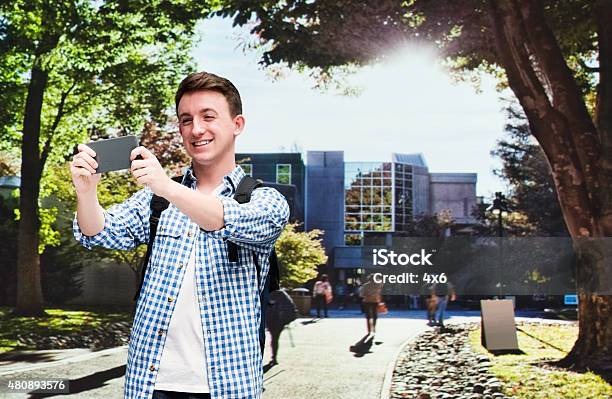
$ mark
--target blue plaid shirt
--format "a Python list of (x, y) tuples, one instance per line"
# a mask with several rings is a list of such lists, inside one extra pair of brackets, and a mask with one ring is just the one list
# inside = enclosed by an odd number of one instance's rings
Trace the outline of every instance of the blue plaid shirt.
[[(261, 398), (263, 374), (259, 340), (260, 309), (259, 292), (263, 287), (269, 268), (269, 255), (289, 216), (289, 208), (283, 196), (273, 188), (261, 187), (254, 190), (249, 203), (238, 204), (233, 198), (237, 185), (245, 174), (238, 165), (213, 192), (223, 202), (225, 227), (215, 231), (204, 231), (172, 204), (162, 213), (142, 289), (136, 307), (129, 345), (124, 390), (124, 399), (151, 398), (170, 321), (191, 250), (196, 244), (196, 282), (207, 361), (207, 372), (211, 398)], [(105, 222), (103, 231), (92, 237), (82, 235), (75, 217), (73, 225), (75, 238), (89, 250), (94, 246), (126, 250), (148, 242), (151, 191), (148, 187), (139, 191), (123, 203), (115, 205), (104, 212)], [(239, 262), (229, 262), (226, 240), (238, 243)], [(181, 183), (195, 190), (196, 180), (190, 167)], [(260, 283), (258, 288), (253, 255), (257, 256), (261, 269)]]

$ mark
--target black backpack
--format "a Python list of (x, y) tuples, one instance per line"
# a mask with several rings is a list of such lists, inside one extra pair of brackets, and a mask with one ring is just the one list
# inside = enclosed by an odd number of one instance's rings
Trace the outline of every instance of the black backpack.
[(290, 296), (284, 290), (278, 290), (270, 293), (268, 307), (266, 315), (268, 317), (267, 322), (269, 327), (274, 328), (284, 327), (297, 319), (298, 314), (298, 310)]
[[(261, 318), (259, 333), (259, 337), (262, 357), (264, 352), (265, 340), (265, 313), (269, 300), (269, 294), (274, 291), (280, 289), (280, 274), (277, 256), (274, 247), (269, 255), (269, 271), (264, 284), (264, 289), (260, 292)], [(142, 287), (151, 252), (152, 245), (155, 239), (158, 223), (162, 212), (169, 206), (169, 202), (165, 198), (153, 195), (150, 203), (151, 215), (149, 220), (150, 224), (150, 233), (149, 242), (143, 264), (139, 287), (133, 299), (137, 301)], [(239, 183), (235, 193), (234, 198), (238, 203), (246, 203), (250, 201), (252, 191), (256, 188), (263, 186), (262, 182), (247, 175)], [(238, 246), (236, 243), (226, 240), (227, 245), (228, 257), (231, 262), (238, 262)], [(258, 286), (260, 285), (260, 279), (261, 267), (256, 256), (253, 252), (253, 259), (256, 267)], [(173, 180), (181, 183), (184, 176), (175, 176)]]

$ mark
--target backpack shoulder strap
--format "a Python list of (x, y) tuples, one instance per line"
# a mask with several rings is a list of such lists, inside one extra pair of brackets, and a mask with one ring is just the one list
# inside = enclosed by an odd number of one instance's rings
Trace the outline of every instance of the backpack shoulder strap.
[(275, 291), (280, 289), (280, 269), (278, 263), (278, 258), (274, 247), (273, 247), (269, 257), (270, 269), (269, 267), (270, 284), (270, 288), (269, 286), (270, 291)]
[[(241, 179), (235, 191), (234, 198), (239, 204), (243, 204), (249, 202), (251, 198), (252, 191), (256, 188), (262, 186), (262, 182), (250, 176), (246, 175)], [(227, 240), (228, 258), (230, 262), (238, 262), (238, 246), (233, 242)], [(256, 265), (259, 271), (259, 268), (258, 262)]]
[[(169, 207), (169, 201), (162, 197), (153, 194), (150, 203), (151, 214), (149, 220), (150, 228), (149, 241), (147, 247), (147, 249), (143, 263), (140, 279), (139, 287), (133, 299), (136, 302), (138, 298), (144, 281), (144, 279), (151, 254), (152, 247), (154, 242), (161, 213)], [(181, 184), (183, 176), (176, 176), (171, 179)]]
[(252, 191), (256, 188), (260, 187), (264, 184), (260, 181), (250, 176), (246, 175), (242, 179), (239, 184), (234, 195), (234, 199), (239, 203), (245, 203), (249, 202), (251, 197)]

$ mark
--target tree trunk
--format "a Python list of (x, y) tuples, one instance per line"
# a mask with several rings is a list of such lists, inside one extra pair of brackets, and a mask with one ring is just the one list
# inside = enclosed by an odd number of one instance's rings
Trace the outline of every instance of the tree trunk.
[(610, 265), (612, 250), (611, 244), (612, 240), (608, 239), (583, 239), (575, 240), (575, 246), (578, 256), (577, 276), (579, 301), (578, 309), (579, 319), (579, 336), (570, 353), (560, 363), (565, 366), (575, 366), (579, 368), (588, 368), (596, 370), (612, 370), (612, 317), (612, 295), (592, 295), (593, 292), (609, 291), (611, 286)]
[(609, 317), (612, 312), (612, 296), (608, 295), (597, 295), (579, 294), (579, 336), (569, 354), (559, 362), (560, 365), (570, 367), (574, 366), (580, 369), (604, 370), (608, 371), (612, 370), (612, 358), (610, 354), (612, 353), (612, 319)]
[(540, 3), (524, 0), (489, 0), (488, 4), (492, 30), (495, 35), (498, 59), (506, 72), (509, 84), (522, 106), (528, 119), (531, 132), (540, 144), (550, 164), (565, 222), (572, 237), (577, 254), (577, 290), (579, 297), (579, 336), (572, 351), (562, 363), (583, 368), (604, 369), (612, 366), (612, 296), (606, 295), (610, 288), (599, 279), (611, 273), (605, 267), (611, 260), (605, 237), (612, 236), (610, 229), (610, 204), (604, 201), (612, 187), (612, 177), (603, 166), (610, 155), (604, 140), (586, 111), (586, 107), (571, 72), (551, 31), (544, 20)]
[(40, 68), (36, 60), (32, 69), (25, 109), (23, 128), (20, 198), (20, 216), (18, 237), (17, 278), (17, 290), (16, 307), (13, 313), (17, 315), (28, 316), (44, 316), (43, 302), (40, 273), (40, 257), (38, 251), (40, 221), (38, 211), (41, 172), (39, 143), (41, 124), (41, 113), (45, 89), (47, 84), (48, 74)]

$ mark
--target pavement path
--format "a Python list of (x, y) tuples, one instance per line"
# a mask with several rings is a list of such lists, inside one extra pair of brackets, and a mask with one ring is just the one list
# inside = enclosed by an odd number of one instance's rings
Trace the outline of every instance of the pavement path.
[[(337, 399), (380, 399), (386, 374), (392, 369), (397, 353), (404, 344), (428, 328), (423, 319), (424, 311), (401, 311), (393, 310), (379, 319), (376, 336), (370, 348), (364, 347), (358, 354), (348, 349), (364, 337), (366, 330), (365, 320), (359, 310), (330, 311), (330, 318), (319, 319), (301, 318), (292, 323), (292, 329), (281, 334), (278, 364), (265, 371), (263, 399), (309, 399), (314, 398)], [(122, 398), (127, 350), (125, 346), (92, 353), (85, 349), (57, 351), (33, 351), (21, 360), (0, 362), (0, 381), (23, 379), (70, 379), (70, 395), (48, 395), (44, 397), (62, 397), (96, 399)], [(451, 312), (448, 323), (455, 323), (480, 320), (479, 312)], [(28, 394), (7, 394), (5, 390), (0, 390), (0, 398), (14, 399), (35, 397)], [(264, 358), (264, 364), (268, 363), (270, 345), (268, 341)]]

